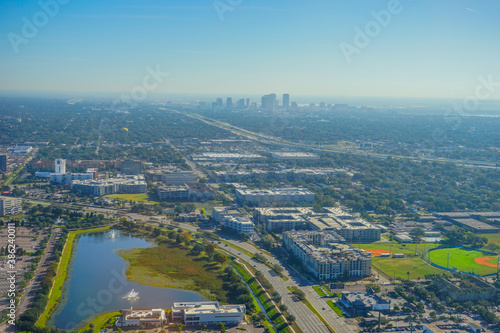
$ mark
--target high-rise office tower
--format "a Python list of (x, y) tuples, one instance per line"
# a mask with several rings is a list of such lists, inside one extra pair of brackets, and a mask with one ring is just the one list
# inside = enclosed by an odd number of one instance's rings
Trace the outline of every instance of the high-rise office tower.
[(250, 107), (250, 98), (247, 98), (246, 101), (246, 108), (249, 109)]
[(240, 109), (244, 109), (245, 107), (245, 100), (243, 99), (239, 99), (237, 103), (237, 108)]
[(276, 94), (270, 94), (262, 97), (261, 101), (261, 105), (263, 109), (269, 110), (273, 110), (274, 111), (276, 107)]
[(65, 174), (66, 172), (66, 160), (62, 159), (56, 159), (55, 162), (55, 173)]
[(230, 97), (227, 98), (226, 107), (228, 109), (232, 109), (233, 107), (232, 98)]
[(283, 107), (284, 109), (288, 109), (289, 107), (289, 96), (290, 98), (289, 94), (283, 94)]
[(7, 171), (7, 155), (3, 154), (4, 155), (0, 155), (0, 171), (5, 171), (3, 172)]
[(222, 98), (217, 98), (216, 101), (217, 107), (221, 107), (223, 106), (223, 102)]

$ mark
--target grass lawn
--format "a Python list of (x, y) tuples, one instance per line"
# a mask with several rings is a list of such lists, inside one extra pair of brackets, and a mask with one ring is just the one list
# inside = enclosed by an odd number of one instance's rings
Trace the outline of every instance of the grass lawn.
[(365, 249), (363, 250), (370, 249), (379, 249), (389, 251), (393, 253), (402, 253), (406, 255), (414, 255), (415, 253), (422, 254), (428, 249), (438, 247), (438, 245), (433, 243), (408, 244), (402, 244), (395, 242), (391, 243), (380, 243), (358, 244), (354, 244), (351, 246), (358, 248)]
[[(286, 324), (282, 315), (280, 315), (278, 310), (271, 301), (266, 293), (266, 290), (263, 289), (258, 281), (245, 267), (249, 267), (234, 261), (233, 266), (236, 270), (242, 277), (262, 305), (266, 312), (268, 317), (270, 318), (275, 326), (279, 332), (287, 333), (292, 332)], [(292, 326), (296, 332), (300, 332), (300, 328), (294, 326), (295, 322)], [(259, 309), (261, 307), (256, 307)]]
[(479, 236), (485, 237), (487, 238), (489, 243), (493, 243), (499, 246), (500, 246), (500, 234), (480, 234)]
[(313, 285), (313, 289), (317, 292), (318, 295), (322, 297), (326, 297), (327, 296), (324, 292), (319, 286), (315, 285), (314, 287)]
[(210, 216), (212, 215), (212, 207), (216, 206), (220, 206), (222, 205), (222, 201), (209, 201), (207, 202), (196, 202), (192, 204), (194, 204), (196, 208), (204, 208), (206, 212), (207, 215)]
[(474, 259), (487, 256), (489, 256), (485, 254), (477, 251), (458, 248), (453, 248), (449, 249), (443, 249), (430, 252), (430, 258), (432, 262), (443, 267), (447, 267), (448, 255), (449, 252), (449, 268), (455, 268), (460, 271), (471, 272), (482, 275), (494, 273), (496, 272), (496, 268), (492, 267), (488, 267), (475, 262)]
[(108, 230), (110, 226), (83, 230), (78, 230), (69, 232), (58, 267), (56, 276), (51, 290), (49, 295), (49, 299), (44, 311), (39, 318), (36, 325), (40, 327), (45, 327), (48, 319), (52, 312), (55, 310), (62, 295), (63, 286), (68, 274), (68, 267), (72, 252), (74, 239), (77, 235)]
[(339, 317), (345, 317), (345, 315), (341, 309), (336, 305), (335, 304), (334, 302), (330, 300), (331, 301), (327, 301), (327, 303), (335, 312)]
[(126, 273), (129, 280), (143, 284), (161, 287), (167, 287), (187, 289), (197, 291), (211, 299), (226, 300), (226, 292), (222, 289), (223, 285), (223, 281), (218, 277), (220, 274), (220, 265), (210, 261), (206, 255), (194, 256), (188, 254), (190, 249), (176, 244), (164, 243), (158, 246), (149, 248), (118, 251), (121, 256), (130, 263)]
[(138, 194), (120, 194), (112, 195), (108, 196), (108, 198), (119, 199), (128, 201), (141, 202), (146, 202), (155, 203), (159, 202), (154, 200), (146, 193), (140, 193)]
[(418, 257), (396, 259), (390, 258), (375, 257), (371, 260), (374, 266), (379, 269), (383, 272), (390, 278), (400, 278), (407, 279), (408, 277), (407, 272), (410, 272), (410, 279), (424, 278), (426, 274), (441, 274), (445, 271), (427, 264)]
[(94, 325), (93, 331), (95, 332), (99, 332), (104, 328), (111, 324), (111, 326), (120, 314), (120, 312), (108, 312), (110, 313), (105, 313), (100, 315), (91, 321), (87, 324), (81, 329), (80, 328), (79, 333), (85, 332), (86, 330), (90, 329), (90, 324)]

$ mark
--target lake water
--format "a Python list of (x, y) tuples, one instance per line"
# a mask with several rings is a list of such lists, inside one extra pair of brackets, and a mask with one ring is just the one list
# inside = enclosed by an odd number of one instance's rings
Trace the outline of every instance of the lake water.
[[(120, 249), (146, 248), (154, 245), (152, 243), (140, 238), (123, 233), (115, 238), (109, 237), (109, 232), (100, 232), (81, 235), (76, 242), (76, 253), (73, 258), (70, 274), (64, 286), (63, 298), (50, 322), (55, 326), (62, 329), (70, 329), (75, 327), (83, 320), (102, 312), (117, 311), (126, 308), (169, 308), (174, 302), (185, 301), (198, 301), (206, 299), (200, 294), (184, 290), (168, 288), (162, 288), (143, 285), (127, 280), (125, 274), (127, 262), (115, 252)], [(139, 299), (130, 299), (124, 298), (132, 289), (138, 292)]]

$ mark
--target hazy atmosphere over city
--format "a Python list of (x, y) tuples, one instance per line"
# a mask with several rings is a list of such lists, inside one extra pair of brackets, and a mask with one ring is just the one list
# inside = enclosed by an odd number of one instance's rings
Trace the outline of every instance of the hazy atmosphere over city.
[(106, 0), (48, 0), (0, 1), (0, 332), (46, 333), (163, 332), (335, 333), (400, 331), (429, 333), (500, 332), (500, 23), (500, 3), (493, 0), (312, 0)]

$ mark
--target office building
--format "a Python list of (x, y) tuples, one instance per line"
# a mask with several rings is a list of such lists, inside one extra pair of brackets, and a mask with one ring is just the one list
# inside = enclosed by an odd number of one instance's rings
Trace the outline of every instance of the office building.
[(342, 291), (342, 298), (339, 302), (341, 306), (345, 313), (349, 313), (350, 317), (365, 316), (372, 311), (389, 311), (391, 302), (382, 298), (371, 292), (356, 292)]
[(242, 215), (242, 214), (238, 207), (234, 207), (214, 206), (212, 209), (212, 217), (215, 222), (219, 224), (223, 223), (226, 218), (239, 217), (243, 216)]
[(289, 94), (283, 94), (283, 108), (286, 110), (288, 110), (290, 105), (289, 103), (290, 103), (289, 97), (290, 98)]
[(314, 202), (315, 197), (314, 193), (304, 188), (276, 188), (272, 189), (236, 189), (236, 198), (238, 203), (242, 204), (246, 202), (254, 204), (269, 203), (305, 202)]
[(330, 231), (288, 231), (283, 234), (283, 241), (286, 249), (301, 261), (304, 268), (313, 274), (317, 279), (322, 281), (342, 278), (357, 277), (361, 278), (371, 276), (371, 269), (372, 259), (370, 254), (346, 244), (342, 243), (342, 238), (334, 232)]
[(245, 100), (243, 99), (239, 99), (237, 103), (237, 108), (240, 109), (244, 109), (245, 107)]
[(261, 105), (262, 109), (274, 111), (276, 108), (276, 94), (268, 94), (270, 95), (266, 95), (261, 98)]
[(233, 104), (232, 99), (231, 97), (228, 97), (226, 101), (226, 107), (227, 109), (231, 109), (233, 108)]
[(66, 160), (64, 159), (56, 159), (55, 162), (55, 173), (58, 174), (66, 174)]
[(161, 327), (167, 324), (167, 318), (164, 309), (135, 309), (131, 308), (129, 309), (124, 309), (121, 311), (121, 315), (116, 322), (116, 327), (136, 327), (140, 328), (145, 327)]
[(255, 208), (253, 214), (255, 222), (263, 225), (267, 231), (280, 232), (291, 230), (297, 230), (334, 231), (348, 242), (353, 243), (368, 243), (380, 240), (381, 229), (378, 227), (364, 220), (349, 214), (338, 208), (327, 207), (323, 208), (325, 212), (321, 213), (317, 213), (310, 207), (278, 207), (276, 208)]
[(144, 179), (144, 176), (140, 175), (133, 176), (129, 175), (122, 175), (113, 178), (102, 180), (92, 180), (92, 178), (85, 180), (74, 180), (71, 184), (71, 191), (83, 194), (95, 195), (96, 196), (114, 194), (129, 194), (146, 193), (147, 188), (147, 184)]
[(140, 161), (128, 160), (121, 162), (121, 170), (122, 174), (129, 175), (137, 175), (142, 174), (142, 162)]
[(244, 233), (248, 234), (252, 234), (254, 231), (254, 225), (252, 221), (248, 218), (244, 217), (226, 217), (224, 220), (224, 227), (235, 231)]
[(245, 305), (219, 305), (219, 303), (215, 301), (211, 302), (175, 302), (171, 309), (172, 318), (174, 322), (181, 322), (187, 326), (209, 325), (213, 325), (217, 323), (222, 323), (232, 325), (236, 325), (244, 321), (244, 318), (246, 311)]
[(1, 155), (0, 156), (0, 171), (6, 172), (7, 170), (7, 155), (3, 154)]
[(15, 155), (26, 155), (30, 154), (33, 150), (33, 147), (31, 146), (17, 146), (13, 148), (10, 148), (9, 150), (10, 152)]
[(12, 197), (0, 196), (0, 215), (11, 215), (20, 213), (22, 209), (22, 199), (20, 198)]
[(176, 186), (161, 186), (157, 187), (157, 194), (160, 201), (188, 201), (190, 196), (190, 188), (186, 185), (178, 185)]
[(314, 213), (311, 208), (303, 207), (288, 207), (284, 208), (254, 208), (253, 217), (255, 222), (263, 225), (266, 230), (271, 232), (280, 232), (290, 230), (302, 230), (309, 229), (309, 223), (306, 218), (308, 214)]
[(197, 179), (196, 173), (191, 171), (174, 171), (170, 172), (165, 172), (162, 176), (162, 182), (166, 184), (183, 184), (196, 183)]
[(50, 173), (50, 181), (51, 183), (64, 185), (67, 184), (72, 184), (74, 181), (79, 180), (77, 181), (92, 180), (93, 178), (93, 174), (91, 173)]
[(362, 219), (344, 212), (342, 209), (333, 207), (326, 207), (323, 209), (327, 212), (321, 217), (312, 216), (308, 218), (311, 230), (333, 230), (346, 239), (347, 242), (354, 243), (371, 243), (380, 240), (381, 229), (374, 225)]

